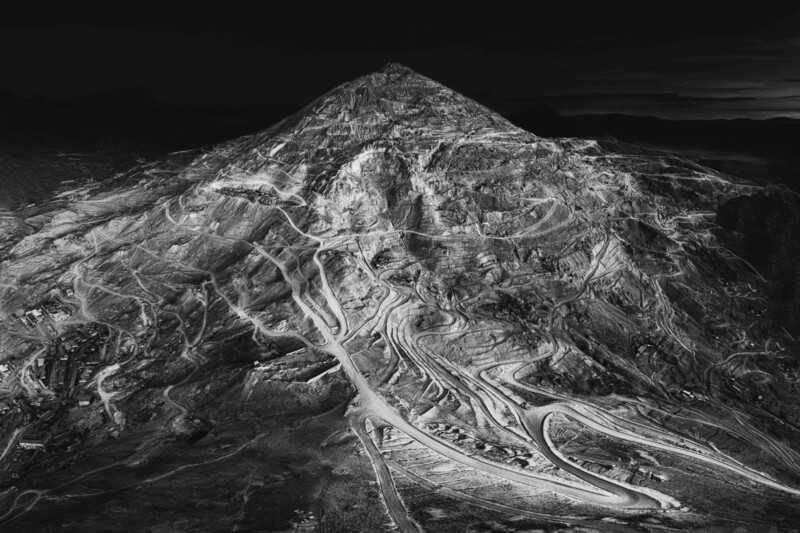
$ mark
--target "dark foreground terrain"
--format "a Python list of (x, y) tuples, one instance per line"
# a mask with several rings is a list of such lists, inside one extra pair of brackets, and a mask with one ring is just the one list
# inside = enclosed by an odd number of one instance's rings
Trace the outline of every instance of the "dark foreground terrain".
[(800, 408), (798, 404), (800, 297), (798, 196), (785, 187), (749, 182), (678, 156), (620, 143), (536, 136), (453, 91), (396, 64), (335, 89), (271, 128), (207, 148), (146, 157), (125, 172), (102, 166), (105, 178), (59, 185), (28, 204), (11, 204), (0, 221), (0, 527), (4, 531), (678, 531), (796, 531), (800, 518)]

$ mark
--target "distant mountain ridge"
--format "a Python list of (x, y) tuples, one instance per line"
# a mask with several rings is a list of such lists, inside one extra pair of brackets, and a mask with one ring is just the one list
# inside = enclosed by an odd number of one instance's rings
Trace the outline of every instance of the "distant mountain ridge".
[[(131, 145), (142, 139), (164, 150), (185, 149), (195, 145), (218, 141), (262, 129), (296, 111), (300, 107), (292, 104), (196, 105), (162, 102), (154, 97), (150, 88), (141, 86), (111, 89), (94, 94), (83, 95), (61, 101), (41, 97), (21, 98), (7, 91), (0, 90), (0, 105), (5, 107), (6, 118), (0, 126), (0, 135), (6, 137), (55, 134), (61, 138), (71, 129), (70, 137), (77, 140), (99, 143), (105, 139), (123, 139)], [(796, 148), (796, 139), (800, 138), (800, 121), (788, 118), (679, 121), (620, 114), (562, 115), (546, 104), (540, 104), (526, 110), (510, 112), (503, 114), (513, 123), (540, 136), (591, 138), (694, 148), (706, 148), (761, 156), (786, 162), (776, 174), (790, 172), (795, 159), (799, 157)], [(205, 121), (205, 127), (200, 130), (197, 126), (200, 120)], [(756, 171), (743, 170), (754, 176)]]

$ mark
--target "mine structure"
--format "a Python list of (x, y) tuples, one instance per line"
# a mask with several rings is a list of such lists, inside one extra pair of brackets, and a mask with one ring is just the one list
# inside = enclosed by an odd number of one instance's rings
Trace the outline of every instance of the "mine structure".
[[(55, 429), (64, 428), (70, 409), (88, 407), (93, 403), (95, 394), (91, 386), (92, 379), (99, 365), (103, 363), (108, 332), (104, 325), (82, 324), (65, 331), (60, 335), (30, 347), (29, 363), (24, 370), (25, 381), (0, 390), (5, 391), (0, 406), (3, 412), (0, 416), (0, 434), (10, 443), (16, 440), (17, 451), (8, 450), (11, 460), (0, 465), (0, 469), (7, 469), (12, 477), (19, 476), (22, 468), (28, 463), (21, 455), (40, 452), (47, 453), (54, 441), (51, 437)], [(29, 327), (69, 312), (67, 308), (51, 303), (18, 313), (21, 324)], [(4, 365), (2, 375), (10, 376), (13, 365)], [(39, 318), (39, 322), (31, 322), (27, 317)], [(26, 387), (33, 395), (24, 394)]]

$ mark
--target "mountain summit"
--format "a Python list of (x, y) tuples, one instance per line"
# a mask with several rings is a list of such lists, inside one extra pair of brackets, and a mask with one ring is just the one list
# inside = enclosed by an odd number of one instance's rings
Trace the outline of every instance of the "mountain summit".
[(397, 64), (336, 88), (270, 129), (203, 151), (180, 153), (132, 169), (104, 183), (88, 182), (61, 192), (45, 205), (6, 215), (0, 226), (0, 365), (6, 411), (0, 509), (2, 530), (106, 529), (121, 522), (128, 529), (379, 531), (395, 527), (404, 532), (565, 528), (625, 531), (705, 531), (729, 521), (785, 528), (799, 521), (798, 342), (781, 323), (795, 308), (770, 306), (768, 281), (730, 247), (747, 237), (746, 207), (752, 200), (777, 202), (793, 214), (797, 206), (778, 194), (673, 157), (612, 153), (585, 139), (541, 139), (454, 91)]
[(331, 122), (339, 124), (368, 127), (411, 126), (424, 122), (430, 128), (456, 129), (461, 127), (468, 131), (481, 128), (492, 127), (506, 129), (508, 122), (497, 114), (466, 97), (400, 64), (390, 63), (378, 71), (361, 77), (337, 87), (299, 112), (301, 123), (310, 127), (319, 126)]
[[(356, 161), (362, 153), (382, 151), (410, 163), (413, 159), (423, 165), (443, 148), (471, 143), (482, 138), (504, 139), (509, 142), (529, 143), (538, 140), (534, 135), (516, 127), (499, 115), (456, 92), (399, 64), (392, 63), (375, 73), (364, 76), (336, 88), (287, 119), (238, 146), (247, 149), (231, 158), (231, 165), (253, 174), (274, 165), (264, 154), (281, 154), (280, 161), (287, 165), (313, 166), (317, 185), (324, 175), (337, 172), (344, 160)], [(314, 158), (308, 158), (309, 150), (313, 150)]]

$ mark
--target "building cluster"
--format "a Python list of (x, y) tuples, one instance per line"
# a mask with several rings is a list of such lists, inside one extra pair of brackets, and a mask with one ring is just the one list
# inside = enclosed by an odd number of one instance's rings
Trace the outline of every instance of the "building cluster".
[(24, 432), (19, 436), (18, 447), (22, 450), (44, 450), (50, 441), (53, 428), (59, 420), (61, 413), (67, 405), (89, 406), (93, 401), (94, 396), (88, 385), (102, 359), (103, 326), (91, 324), (75, 329), (43, 345), (39, 355), (30, 368), (32, 379), (38, 381), (41, 386), (55, 392), (57, 397), (43, 403), (39, 400), (28, 402), (19, 398), (10, 404), (4, 401), (0, 406), (0, 411), (5, 410), (0, 426), (0, 433), (12, 431), (17, 427), (25, 427)]
[(88, 382), (94, 373), (96, 366), (102, 362), (101, 346), (103, 326), (95, 325), (88, 325), (71, 331), (56, 339), (46, 347), (46, 351), (36, 361), (36, 366), (33, 372), (33, 377), (40, 380), (44, 387), (70, 398), (80, 396), (83, 388)]
[(49, 402), (46, 406), (36, 401), (30, 402), (25, 398), (20, 397), (13, 399), (7, 399), (0, 403), (0, 434), (4, 439), (12, 442), (16, 440), (18, 450), (10, 450), (8, 458), (0, 467), (0, 477), (7, 476), (11, 478), (18, 478), (28, 463), (26, 456), (28, 452), (42, 450), (46, 448), (51, 439), (51, 435), (59, 417), (62, 406), (61, 402)]
[[(11, 315), (20, 320), (20, 322), (29, 328), (34, 328), (44, 321), (46, 325), (48, 320), (56, 323), (66, 321), (71, 315), (70, 309), (59, 299), (53, 298), (42, 303), (37, 306), (30, 309), (20, 309)], [(72, 289), (67, 289), (65, 296), (72, 296)]]
[(259, 189), (242, 188), (224, 187), (219, 190), (219, 193), (229, 196), (235, 196), (247, 198), (249, 201), (269, 205), (274, 203), (275, 199), (275, 194), (270, 191)]

